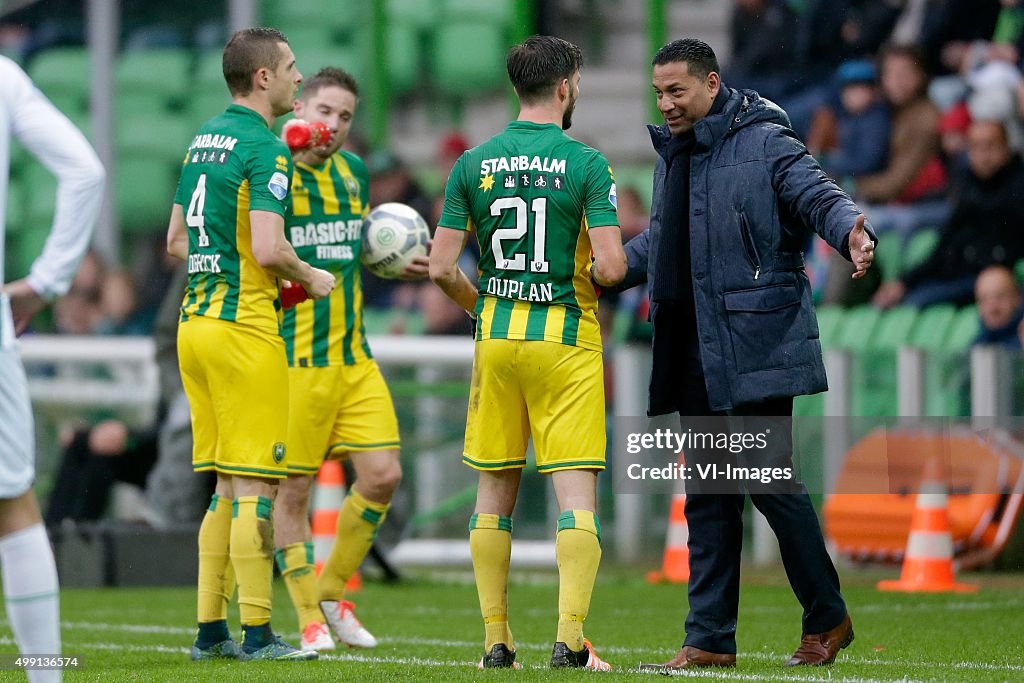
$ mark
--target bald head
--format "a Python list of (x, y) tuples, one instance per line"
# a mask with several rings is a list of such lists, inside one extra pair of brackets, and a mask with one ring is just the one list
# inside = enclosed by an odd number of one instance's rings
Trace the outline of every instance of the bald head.
[(975, 294), (980, 318), (984, 327), (990, 330), (1002, 328), (1010, 322), (1021, 305), (1021, 293), (1013, 272), (1005, 266), (991, 266), (980, 272), (975, 285)]

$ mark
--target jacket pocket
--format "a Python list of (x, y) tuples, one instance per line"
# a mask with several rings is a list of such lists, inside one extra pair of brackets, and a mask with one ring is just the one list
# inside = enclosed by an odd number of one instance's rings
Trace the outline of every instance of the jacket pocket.
[(745, 214), (741, 213), (739, 216), (740, 222), (741, 237), (748, 260), (753, 270), (753, 279), (758, 281), (761, 270), (761, 262), (754, 243)]
[(808, 337), (808, 327), (806, 323), (806, 313), (801, 305), (801, 291), (796, 285), (778, 285), (724, 293), (724, 302), (737, 371), (741, 374), (766, 370), (790, 367), (803, 364)]

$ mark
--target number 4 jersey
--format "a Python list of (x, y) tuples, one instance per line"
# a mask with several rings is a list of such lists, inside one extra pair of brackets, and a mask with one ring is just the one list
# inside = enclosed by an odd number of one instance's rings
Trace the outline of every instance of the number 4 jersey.
[(590, 278), (591, 256), (590, 228), (617, 225), (615, 180), (610, 165), (601, 153), (569, 137), (556, 125), (514, 121), (499, 135), (463, 154), (454, 167), (448, 180), (440, 226), (463, 230), (475, 230), (480, 247), (477, 340), (496, 339), (546, 340), (600, 351), (600, 329), (596, 318), (597, 296)]
[(194, 138), (185, 157), (174, 202), (183, 206), (188, 234), (188, 278), (181, 319), (185, 321), (194, 316), (206, 316), (252, 326), (275, 334), (279, 332), (278, 307), (278, 285), (275, 277), (259, 265), (253, 255), (249, 211), (257, 210), (286, 215), (293, 161), (286, 145), (271, 132), (261, 115), (245, 107), (231, 104), (225, 112), (204, 124)]

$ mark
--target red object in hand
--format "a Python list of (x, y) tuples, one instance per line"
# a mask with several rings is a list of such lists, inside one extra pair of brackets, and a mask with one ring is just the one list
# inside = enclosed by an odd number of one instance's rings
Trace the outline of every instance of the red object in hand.
[(280, 293), (281, 304), (283, 309), (288, 309), (310, 298), (303, 285), (286, 280), (282, 280), (281, 284)]
[(304, 149), (326, 145), (330, 141), (332, 134), (327, 125), (321, 122), (308, 122), (302, 119), (292, 119), (285, 124), (282, 130), (282, 136), (291, 151), (299, 151)]

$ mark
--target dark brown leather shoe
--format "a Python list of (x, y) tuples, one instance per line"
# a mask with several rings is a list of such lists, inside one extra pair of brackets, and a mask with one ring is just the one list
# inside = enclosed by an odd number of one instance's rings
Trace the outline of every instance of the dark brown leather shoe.
[(684, 646), (670, 661), (657, 665), (641, 664), (639, 668), (641, 672), (654, 673), (668, 673), (674, 670), (703, 668), (714, 667), (731, 668), (736, 666), (736, 654), (729, 654), (713, 653), (690, 646)]
[(803, 635), (799, 646), (792, 657), (786, 662), (785, 666), (814, 665), (818, 666), (829, 665), (833, 663), (839, 651), (849, 646), (855, 638), (851, 618), (847, 615), (838, 626), (824, 633)]

